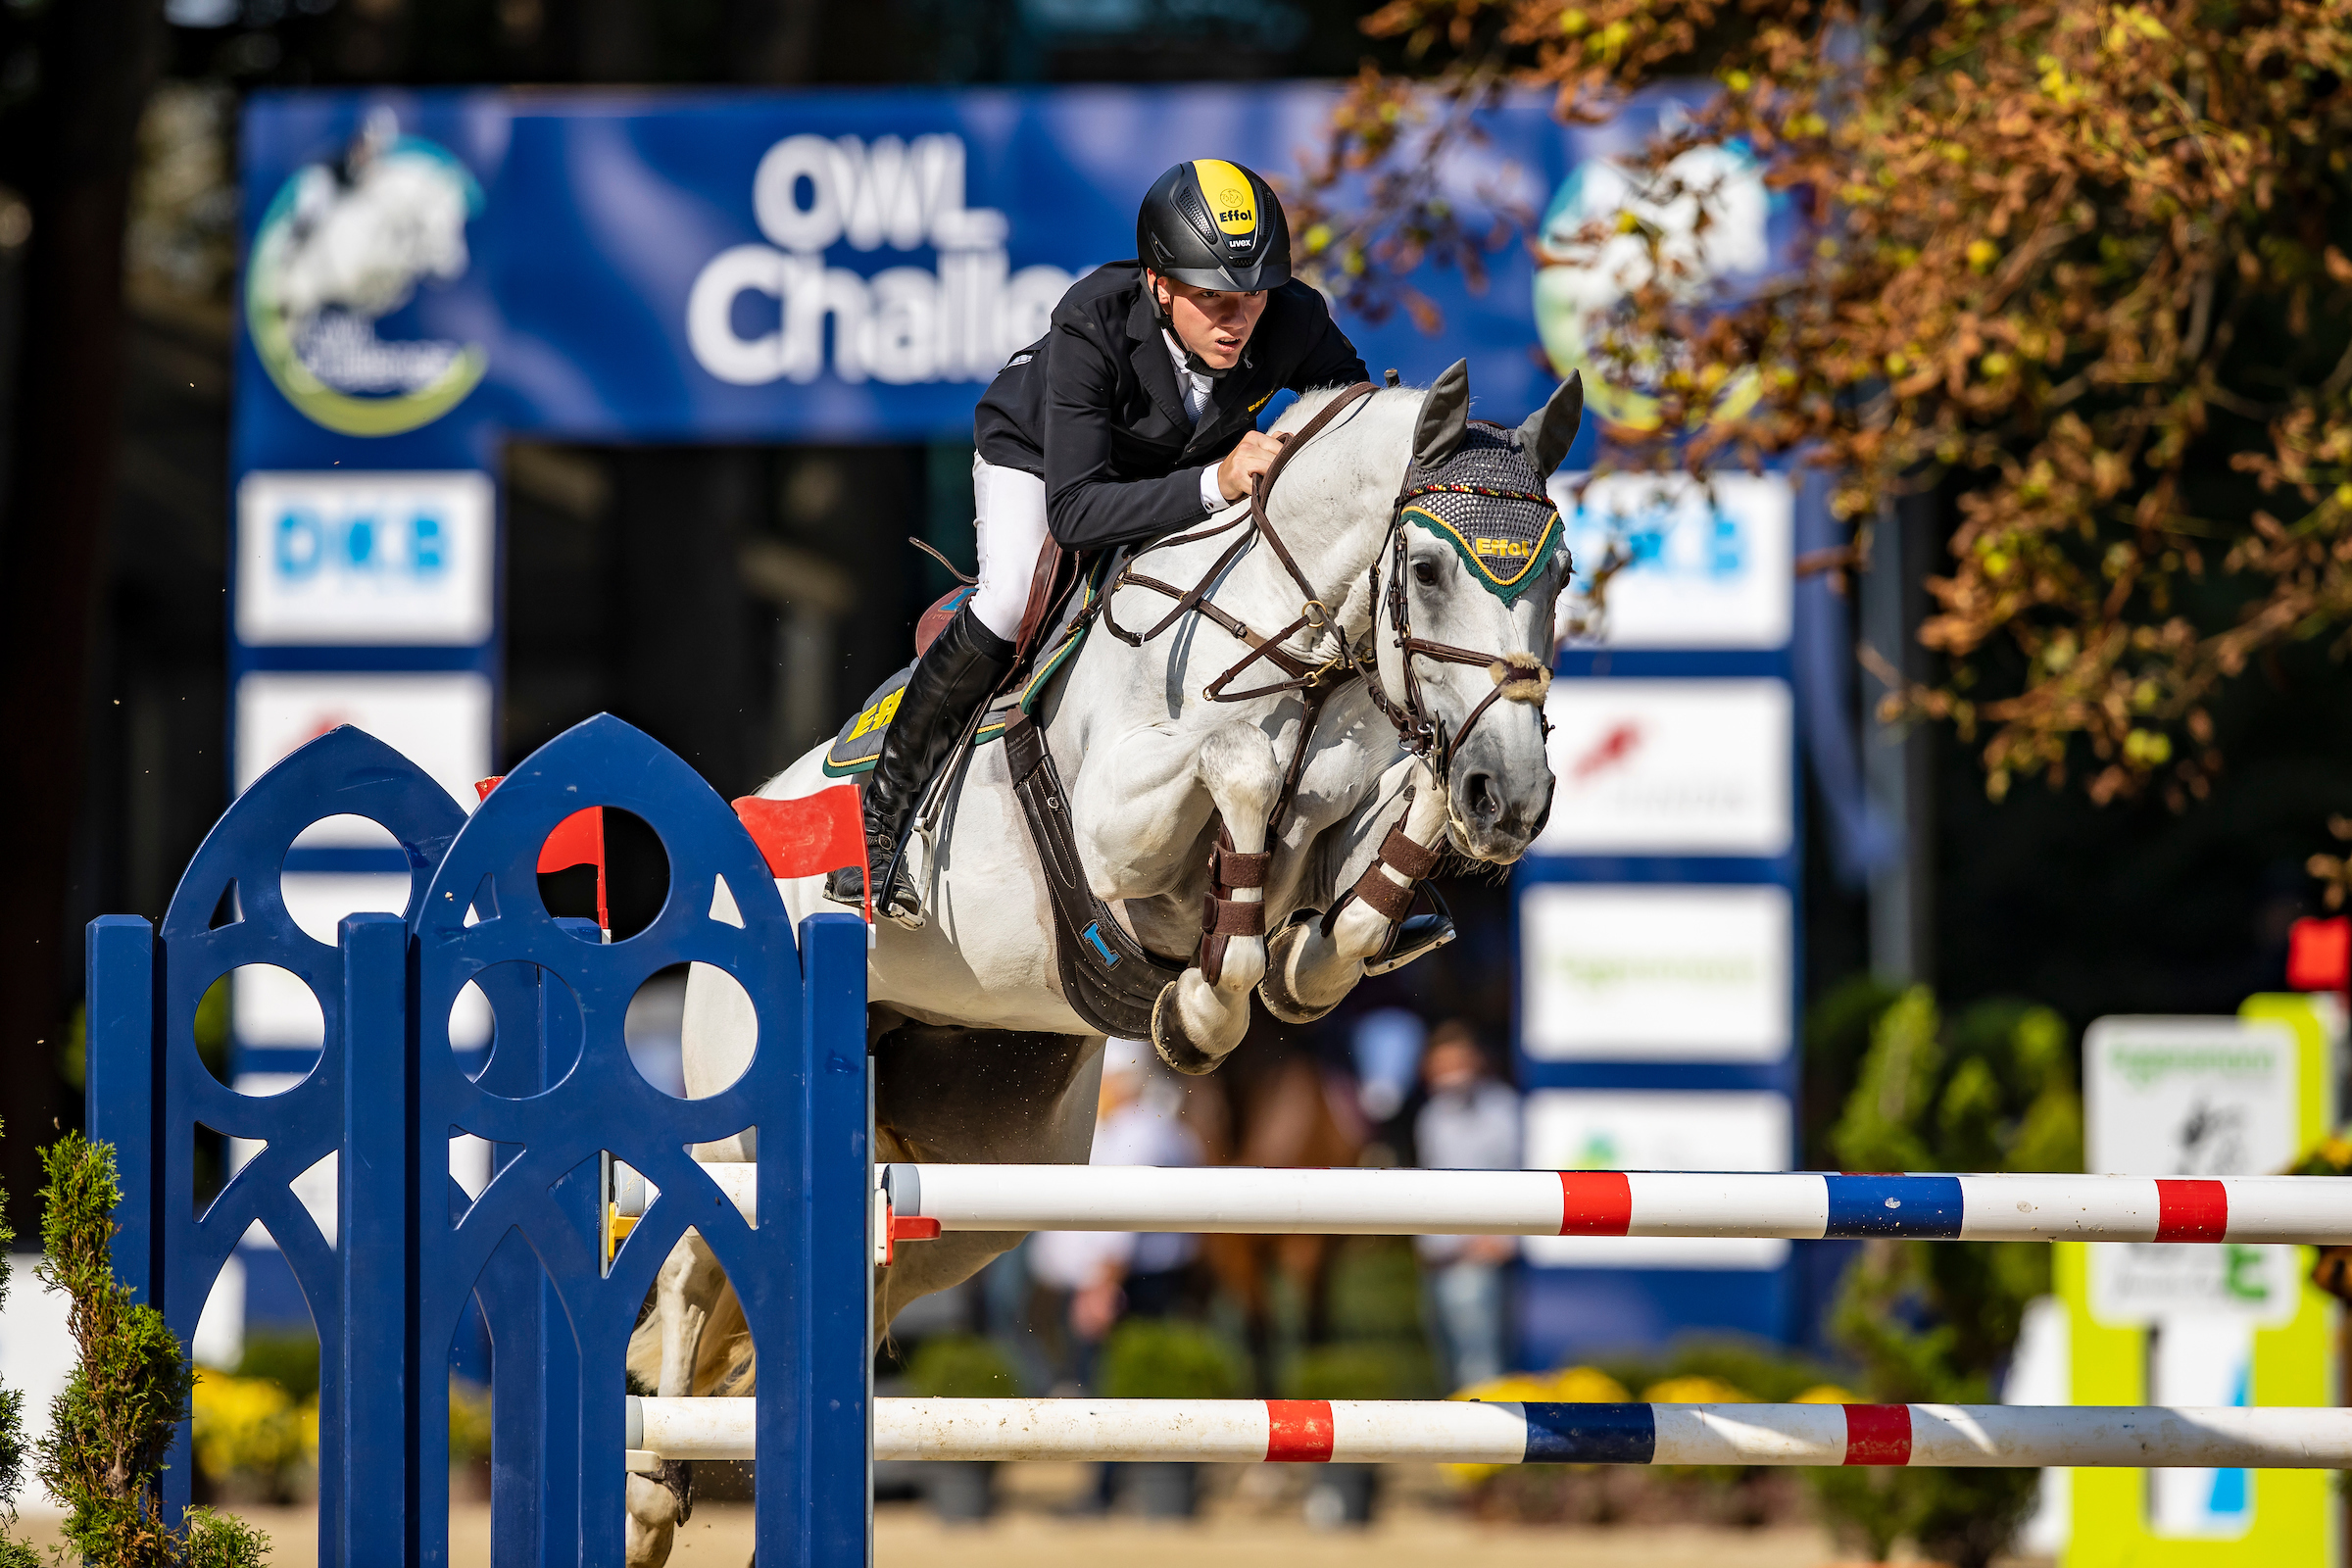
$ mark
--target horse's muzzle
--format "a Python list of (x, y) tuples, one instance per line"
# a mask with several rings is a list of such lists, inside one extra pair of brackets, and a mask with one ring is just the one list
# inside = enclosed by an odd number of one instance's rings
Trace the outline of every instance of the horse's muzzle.
[(1515, 861), (1529, 847), (1541, 825), (1551, 794), (1551, 777), (1538, 751), (1533, 769), (1498, 766), (1511, 759), (1498, 755), (1510, 749), (1478, 747), (1474, 744), (1455, 760), (1449, 794), (1451, 835), (1462, 852), (1484, 862), (1506, 864)]

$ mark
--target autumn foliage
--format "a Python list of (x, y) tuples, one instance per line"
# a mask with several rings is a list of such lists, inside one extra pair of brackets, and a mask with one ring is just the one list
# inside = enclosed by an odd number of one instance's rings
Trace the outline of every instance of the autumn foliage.
[(1869, 525), (1897, 494), (1933, 489), (1945, 499), (1950, 556), (1920, 637), (1945, 659), (1907, 701), (1979, 745), (1992, 794), (2027, 776), (2079, 780), (2101, 802), (2155, 785), (2177, 802), (2205, 792), (2219, 763), (2211, 705), (2252, 663), (2298, 642), (2333, 644), (2352, 615), (2352, 279), (2341, 199), (2352, 186), (2352, 0), (2115, 4), (1910, 0), (1875, 13), (1813, 0), (1395, 0), (1368, 19), (1368, 32), (1405, 40), (1418, 74), (1359, 78), (1301, 195), (1322, 278), (1360, 306), (1413, 305), (1396, 273), (1429, 258), (1459, 262), (1493, 239), (1447, 211), (1432, 172), (1496, 92), (1541, 85), (1566, 120), (1597, 120), (1653, 80), (1712, 76), (1720, 92), (1645, 160), (1650, 181), (1694, 145), (1742, 142), (1801, 215), (1797, 252), (1769, 285), (1729, 300), (1690, 286), (1662, 239), (1591, 346), (1599, 365), (1656, 399), (1654, 426), (1610, 429), (1614, 463), (1713, 468), (1800, 453), (1838, 475), (1835, 505), (1866, 550)]

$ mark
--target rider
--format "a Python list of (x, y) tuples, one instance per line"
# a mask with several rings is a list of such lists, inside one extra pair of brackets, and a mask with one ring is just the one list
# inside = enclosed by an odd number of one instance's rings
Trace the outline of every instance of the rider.
[[(1138, 260), (1109, 263), (1077, 281), (1057, 305), (1047, 336), (1011, 356), (976, 408), (974, 479), (980, 579), (907, 679), (861, 799), (869, 863), (878, 871), (878, 909), (913, 924), (921, 911), (899, 851), (914, 807), (975, 711), (1006, 675), (1046, 537), (1071, 553), (1148, 544), (1243, 499), (1280, 451), (1279, 439), (1256, 431), (1253, 420), (1277, 390), (1351, 384), (1368, 378), (1363, 363), (1313, 287), (1292, 277), (1288, 224), (1276, 196), (1259, 175), (1234, 163), (1204, 158), (1171, 167), (1149, 188), (1137, 220)], [(863, 891), (857, 866), (828, 877), (827, 897), (855, 905)]]

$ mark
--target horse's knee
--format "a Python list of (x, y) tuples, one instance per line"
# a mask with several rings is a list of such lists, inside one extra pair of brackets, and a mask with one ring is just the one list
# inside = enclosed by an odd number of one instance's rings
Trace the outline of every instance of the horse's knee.
[(1269, 737), (1258, 727), (1237, 721), (1218, 726), (1203, 739), (1197, 763), (1197, 778), (1215, 801), (1238, 845), (1259, 842), (1280, 787), (1282, 769)]
[(677, 1525), (684, 1509), (680, 1497), (660, 1479), (634, 1473), (627, 1477), (624, 1497), (626, 1516), (623, 1558), (627, 1568), (661, 1568), (670, 1553)]

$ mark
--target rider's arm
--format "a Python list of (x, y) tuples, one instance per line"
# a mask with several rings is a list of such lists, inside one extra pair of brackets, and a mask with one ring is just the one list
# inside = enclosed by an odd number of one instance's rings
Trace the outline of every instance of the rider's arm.
[(1064, 550), (1087, 551), (1159, 536), (1199, 521), (1203, 514), (1204, 490), (1200, 466), (1181, 467), (1161, 478), (1126, 481), (1111, 479), (1116, 373), (1102, 348), (1075, 327), (1057, 323), (1050, 341), (1043, 447), (1050, 531)]

